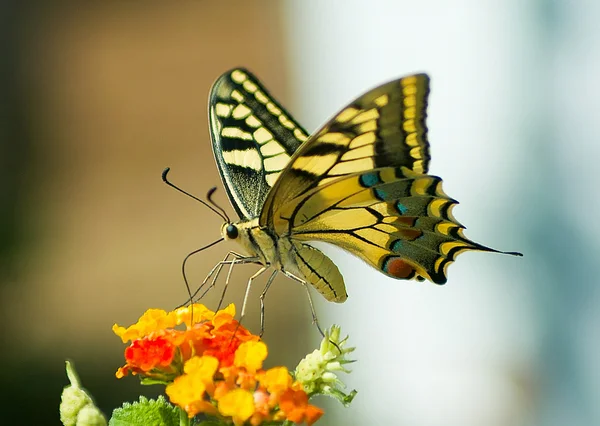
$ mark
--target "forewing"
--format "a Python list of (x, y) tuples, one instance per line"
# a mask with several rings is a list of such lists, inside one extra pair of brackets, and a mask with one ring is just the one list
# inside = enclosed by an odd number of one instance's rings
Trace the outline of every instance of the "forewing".
[(247, 70), (239, 68), (226, 72), (216, 81), (211, 89), (209, 103), (210, 132), (214, 154), (223, 183), (232, 204), (241, 219), (250, 219), (258, 216), (269, 191), (296, 150), (307, 138), (307, 134), (301, 127), (270, 95), (257, 79)]
[(383, 167), (404, 167), (419, 174), (427, 173), (429, 162), (429, 147), (425, 122), (429, 80), (425, 73), (402, 78), (380, 86), (359, 97), (337, 114), (303, 144), (293, 156), (268, 195), (261, 213), (260, 225), (269, 226), (279, 209), (301, 194), (346, 176)]

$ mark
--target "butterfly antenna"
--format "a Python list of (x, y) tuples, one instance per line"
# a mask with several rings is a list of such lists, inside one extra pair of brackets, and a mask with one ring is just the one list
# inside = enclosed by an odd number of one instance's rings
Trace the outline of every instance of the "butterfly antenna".
[(213, 194), (217, 191), (217, 187), (213, 187), (207, 192), (207, 196), (206, 196), (208, 200), (215, 208), (219, 210), (226, 219), (227, 223), (231, 223), (229, 217), (223, 208), (216, 203), (212, 198)]
[(203, 251), (204, 250), (209, 248), (215, 245), (224, 240), (224, 238), (221, 238), (201, 248), (195, 250), (187, 254), (182, 263), (182, 273), (187, 292), (189, 297), (190, 311), (190, 327), (193, 327), (194, 323), (193, 319), (194, 315), (193, 306), (193, 297), (187, 276), (186, 269), (187, 260), (192, 256)]
[[(167, 176), (171, 168), (167, 167), (162, 173), (162, 179), (166, 184), (189, 197), (201, 203), (206, 206), (218, 215), (223, 219), (229, 223), (230, 221), (227, 215), (219, 208), (221, 211), (218, 210), (214, 207), (203, 200), (180, 188), (168, 180)], [(210, 202), (213, 204), (215, 203)]]
[(193, 302), (193, 296), (191, 292), (191, 287), (189, 286), (189, 282), (187, 278), (186, 268), (187, 262), (190, 257), (203, 251), (204, 250), (209, 248), (215, 245), (224, 240), (224, 238), (221, 238), (205, 246), (195, 250), (187, 254), (184, 259), (182, 263), (182, 273), (184, 281), (189, 297), (189, 303), (192, 304)]

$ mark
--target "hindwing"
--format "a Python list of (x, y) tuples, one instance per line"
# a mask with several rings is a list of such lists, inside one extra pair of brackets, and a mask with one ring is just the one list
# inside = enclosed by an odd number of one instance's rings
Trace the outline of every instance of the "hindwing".
[(209, 112), (210, 128), (213, 150), (222, 180), (230, 201), (241, 219), (251, 219), (259, 215), (268, 193), (293, 154), (307, 138), (307, 134), (297, 122), (270, 95), (257, 79), (247, 70), (239, 68), (225, 73), (216, 81), (211, 89), (209, 101)]
[(458, 254), (466, 250), (496, 251), (469, 240), (463, 234), (464, 227), (453, 217), (451, 210), (458, 203), (443, 192), (441, 178), (416, 173), (405, 167), (386, 167), (342, 178), (300, 196), (288, 203), (274, 220), (275, 231), (280, 235), (288, 235), (292, 240), (307, 241), (321, 241), (334, 244), (361, 258), (388, 276), (405, 279), (427, 279), (440, 285), (446, 282), (446, 271), (449, 264), (453, 262)]

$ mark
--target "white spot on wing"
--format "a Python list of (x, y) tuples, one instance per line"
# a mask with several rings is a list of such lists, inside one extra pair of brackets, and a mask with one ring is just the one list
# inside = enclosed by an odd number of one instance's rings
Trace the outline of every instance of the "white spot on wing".
[(261, 146), (260, 150), (263, 155), (266, 156), (271, 156), (283, 153), (285, 152), (284, 148), (277, 142), (275, 141), (271, 141)]
[(289, 161), (290, 157), (287, 153), (281, 153), (281, 154), (268, 158), (264, 160), (264, 166), (266, 171), (280, 171), (286, 166)]
[(279, 177), (281, 173), (282, 172), (276, 172), (278, 173), (267, 174), (265, 177), (266, 180), (269, 186), (273, 187), (275, 183)]
[(238, 104), (234, 109), (232, 113), (234, 119), (242, 119), (246, 117), (251, 114), (251, 110), (247, 106), (243, 104)]
[(253, 140), (253, 138), (251, 134), (240, 129), (241, 128), (233, 127), (224, 127), (221, 132), (221, 135), (224, 137), (234, 138), (238, 139), (249, 140)]
[(215, 112), (217, 116), (226, 118), (227, 116), (228, 118), (231, 113), (232, 107), (233, 106), (222, 103), (217, 103), (215, 106)]
[(253, 133), (254, 138), (259, 144), (263, 144), (273, 139), (273, 136), (266, 128), (262, 127), (258, 129)]
[(231, 76), (232, 80), (238, 83), (242, 83), (247, 78), (246, 74), (239, 70), (234, 70), (231, 74)]
[(262, 171), (262, 163), (261, 158), (259, 154), (256, 149), (250, 149), (248, 150), (241, 150), (223, 151), (222, 154), (224, 161), (228, 164), (251, 169), (257, 171)]

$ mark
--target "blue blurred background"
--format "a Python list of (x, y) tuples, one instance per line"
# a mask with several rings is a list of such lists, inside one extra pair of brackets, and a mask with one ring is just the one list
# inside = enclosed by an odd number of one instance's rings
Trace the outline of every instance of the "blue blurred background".
[[(444, 177), (446, 193), (462, 202), (454, 211), (473, 240), (499, 249), (523, 251), (523, 258), (477, 253), (463, 255), (450, 269), (447, 286), (390, 280), (337, 249), (325, 247), (345, 276), (350, 299), (340, 306), (317, 301), (321, 324), (339, 323), (358, 348), (347, 386), (360, 390), (350, 409), (322, 399), (316, 403), (327, 407), (322, 425), (395, 424), (417, 426), (551, 426), (600, 424), (600, 295), (593, 252), (598, 252), (598, 179), (594, 172), (599, 158), (600, 112), (600, 3), (582, 0), (480, 1), (302, 1), (288, 2), (104, 2), (93, 5), (73, 2), (1, 2), (0, 143), (0, 309), (3, 321), (0, 356), (3, 366), (0, 406), (5, 424), (58, 424), (59, 393), (66, 382), (63, 359), (73, 358), (85, 383), (106, 413), (142, 393), (155, 396), (161, 389), (141, 387), (135, 379), (116, 380), (113, 373), (122, 362), (122, 345), (110, 330), (113, 323), (130, 324), (149, 306), (170, 309), (186, 300), (179, 269), (184, 254), (219, 237), (220, 219), (161, 184), (160, 172), (169, 165), (174, 182), (200, 195), (220, 182), (210, 148), (206, 108), (209, 86), (224, 70), (241, 65), (250, 68), (307, 129), (313, 131), (343, 105), (372, 86), (409, 73), (424, 71), (432, 76), (429, 121), (432, 160), (430, 173)], [(293, 365), (319, 342), (302, 287), (281, 278), (268, 294), (265, 339), (271, 348), (270, 363)], [(190, 261), (190, 281), (198, 283), (228, 248), (220, 245)], [(239, 303), (252, 266), (237, 268), (228, 300)], [(258, 332), (258, 288), (245, 325)], [(217, 291), (205, 301), (215, 307)], [(222, 190), (216, 198), (229, 208)]]

